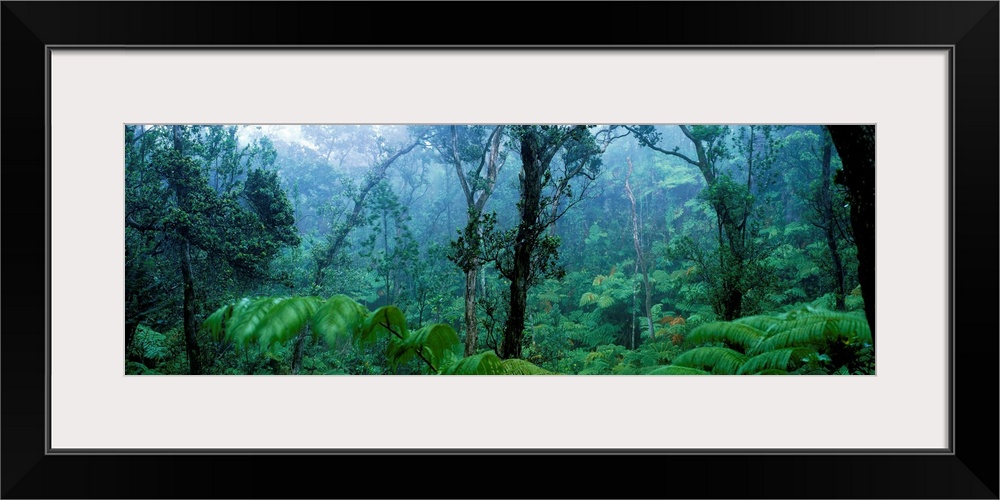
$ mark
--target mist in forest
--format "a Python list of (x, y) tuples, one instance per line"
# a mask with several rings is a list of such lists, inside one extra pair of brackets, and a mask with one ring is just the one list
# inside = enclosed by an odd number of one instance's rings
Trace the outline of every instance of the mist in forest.
[(125, 374), (283, 374), (628, 375), (874, 374), (874, 126), (776, 125), (456, 125), (126, 125), (125, 130)]

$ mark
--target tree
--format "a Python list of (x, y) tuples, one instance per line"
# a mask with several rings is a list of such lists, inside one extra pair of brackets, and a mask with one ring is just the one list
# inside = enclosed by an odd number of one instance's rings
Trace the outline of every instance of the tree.
[(449, 257), (465, 274), (465, 288), (464, 293), (466, 337), (465, 342), (465, 355), (470, 356), (475, 354), (478, 337), (478, 317), (476, 311), (476, 300), (477, 280), (482, 265), (483, 221), (484, 208), (493, 192), (498, 175), (506, 160), (506, 153), (501, 151), (505, 126), (467, 126), (459, 127), (453, 125), (435, 135), (434, 145), (444, 160), (454, 168), (460, 183), (468, 211), (468, 220), (464, 229), (459, 232), (459, 237), (452, 242), (452, 252)]
[(820, 174), (820, 182), (817, 190), (813, 196), (811, 202), (812, 213), (809, 219), (812, 224), (822, 231), (829, 251), (832, 265), (835, 301), (835, 308), (839, 310), (845, 310), (845, 268), (840, 253), (839, 237), (848, 235), (851, 231), (845, 231), (841, 223), (840, 210), (836, 204), (836, 194), (831, 187), (832, 173), (831, 167), (833, 146), (829, 133), (825, 132), (823, 136), (823, 145)]
[[(146, 266), (153, 259), (164, 253), (174, 254), (181, 274), (183, 331), (190, 373), (199, 375), (203, 370), (198, 339), (195, 261), (212, 259), (227, 264), (230, 272), (246, 277), (262, 277), (267, 275), (268, 265), (281, 247), (298, 245), (299, 241), (290, 204), (280, 186), (276, 173), (265, 168), (275, 161), (266, 145), (252, 144), (241, 148), (235, 139), (236, 127), (188, 127), (175, 125), (168, 128), (157, 128), (148, 142), (140, 141), (141, 152), (126, 151), (126, 174), (138, 181), (126, 194), (126, 241), (135, 241), (128, 232), (159, 233), (163, 245), (159, 251), (143, 255), (140, 249), (133, 250), (133, 266)], [(135, 147), (139, 130), (145, 135), (151, 132), (126, 126), (126, 148)], [(130, 315), (126, 312), (126, 327), (133, 328), (146, 312)], [(220, 280), (226, 275), (222, 269), (213, 269)], [(218, 191), (209, 179), (221, 180)]]
[(570, 192), (557, 191), (545, 197), (544, 188), (562, 185), (565, 178), (553, 179), (552, 163), (558, 153), (564, 151), (561, 160), (568, 175), (583, 175), (592, 180), (600, 170), (600, 149), (587, 126), (523, 125), (510, 128), (514, 143), (520, 154), (521, 170), (519, 176), (520, 198), (518, 202), (518, 226), (503, 239), (510, 243), (500, 248), (495, 247), (497, 267), (501, 274), (510, 281), (509, 311), (504, 329), (500, 358), (521, 358), (523, 334), (525, 325), (528, 288), (541, 276), (558, 275), (557, 265), (559, 239), (554, 236), (543, 236), (545, 229), (566, 211), (546, 215), (547, 209), (559, 203), (562, 196), (571, 196)]
[(405, 144), (397, 148), (387, 145), (384, 140), (376, 140), (376, 148), (371, 155), (372, 164), (363, 177), (361, 185), (350, 188), (348, 195), (351, 207), (344, 217), (327, 236), (325, 244), (314, 252), (315, 267), (312, 286), (314, 294), (319, 292), (323, 287), (328, 270), (334, 263), (348, 235), (352, 231), (366, 222), (369, 210), (368, 196), (379, 183), (386, 177), (388, 169), (394, 162), (424, 142), (423, 134), (416, 134)]
[(752, 125), (741, 129), (733, 142), (737, 173), (722, 168), (734, 155), (725, 143), (731, 132), (727, 126), (691, 126), (680, 125), (679, 129), (695, 148), (696, 160), (680, 152), (678, 147), (671, 150), (660, 147), (661, 135), (653, 126), (632, 126), (627, 128), (635, 134), (640, 144), (665, 155), (677, 157), (699, 168), (708, 184), (700, 196), (712, 207), (716, 217), (717, 247), (710, 253), (701, 252), (689, 238), (683, 248), (699, 265), (700, 271), (710, 283), (710, 298), (714, 310), (726, 320), (733, 320), (754, 309), (757, 301), (751, 298), (750, 293), (763, 291), (770, 283), (772, 276), (763, 259), (765, 250), (757, 241), (756, 194), (767, 187), (770, 171), (776, 160), (780, 146), (773, 134), (774, 127)]
[(874, 345), (875, 331), (875, 130), (875, 125), (828, 125), (827, 128), (844, 166), (836, 175), (835, 182), (846, 187), (851, 210), (851, 222), (853, 235), (858, 251), (858, 274), (866, 315), (871, 331)]

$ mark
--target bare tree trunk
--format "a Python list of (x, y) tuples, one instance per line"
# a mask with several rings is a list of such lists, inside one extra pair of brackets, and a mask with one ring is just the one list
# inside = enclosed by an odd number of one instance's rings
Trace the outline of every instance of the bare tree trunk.
[(655, 334), (651, 314), (651, 295), (650, 284), (648, 274), (648, 268), (641, 243), (635, 198), (629, 182), (633, 169), (633, 165), (629, 157), (627, 160), (629, 168), (625, 181), (625, 191), (631, 203), (631, 213), (633, 240), (634, 246), (637, 256), (637, 268), (642, 274), (645, 297), (644, 306), (647, 319), (648, 332), (651, 339), (655, 338)]

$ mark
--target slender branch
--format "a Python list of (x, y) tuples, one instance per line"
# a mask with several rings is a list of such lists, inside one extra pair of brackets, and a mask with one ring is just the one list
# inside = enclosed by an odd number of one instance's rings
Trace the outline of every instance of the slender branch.
[[(420, 350), (416, 350), (416, 354), (436, 373), (438, 372), (437, 368), (433, 366), (430, 361), (426, 359), (422, 353), (423, 346), (420, 346)], [(391, 333), (401, 340), (405, 340), (404, 339), (401, 334), (395, 331), (387, 321), (383, 321), (382, 326), (386, 328)]]

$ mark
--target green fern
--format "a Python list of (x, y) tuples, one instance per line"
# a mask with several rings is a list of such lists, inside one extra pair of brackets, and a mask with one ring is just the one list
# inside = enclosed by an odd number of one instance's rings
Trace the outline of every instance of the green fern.
[(455, 363), (445, 367), (439, 371), (440, 374), (451, 375), (501, 375), (505, 373), (503, 363), (497, 355), (492, 351), (487, 351), (479, 354), (463, 358)]
[(527, 361), (520, 359), (508, 359), (502, 361), (503, 370), (506, 375), (550, 375), (555, 373), (537, 366)]
[(745, 352), (750, 352), (766, 338), (766, 333), (754, 327), (747, 324), (732, 322), (716, 322), (699, 326), (687, 334), (687, 340), (697, 343), (704, 342), (722, 342), (732, 347), (740, 347)]
[(789, 347), (806, 345), (821, 346), (834, 342), (842, 342), (846, 344), (857, 343), (871, 343), (871, 334), (866, 319), (843, 313), (822, 312), (818, 313), (811, 312), (803, 313), (799, 312), (776, 327), (772, 335), (760, 344), (758, 352), (762, 352)]
[(647, 375), (710, 375), (711, 372), (695, 368), (675, 365), (667, 365), (648, 372)]
[(733, 323), (746, 325), (754, 328), (762, 332), (767, 332), (774, 327), (781, 324), (783, 320), (777, 317), (762, 315), (751, 316), (738, 319), (733, 321)]
[(800, 347), (793, 347), (768, 351), (748, 359), (738, 370), (736, 374), (753, 374), (768, 370), (793, 370), (805, 363), (809, 357), (817, 355), (816, 351), (812, 349)]
[(613, 298), (607, 295), (603, 295), (596, 299), (597, 307), (604, 309), (612, 306), (616, 302)]
[(736, 374), (742, 365), (747, 361), (747, 357), (741, 353), (725, 347), (703, 347), (690, 350), (681, 354), (674, 359), (673, 365), (709, 370), (714, 374), (724, 374), (729, 375)]

